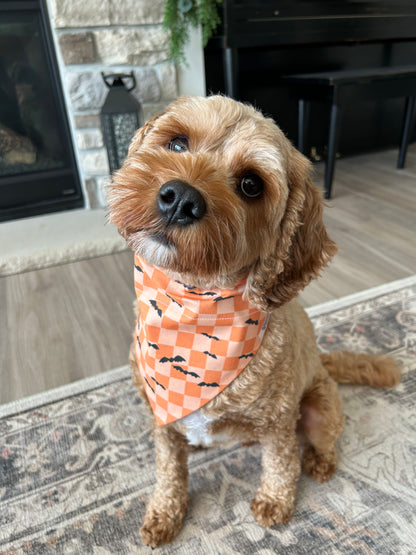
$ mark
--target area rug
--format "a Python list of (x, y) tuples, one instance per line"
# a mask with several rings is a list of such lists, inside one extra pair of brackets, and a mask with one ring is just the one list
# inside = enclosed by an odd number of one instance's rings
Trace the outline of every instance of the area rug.
[(103, 209), (88, 210), (82, 209), (50, 214), (0, 223), (0, 277), (35, 270), (123, 251), (128, 248), (126, 242), (118, 233), (116, 227), (106, 223), (106, 215)]
[[(398, 360), (403, 372), (403, 382), (394, 390), (379, 390), (356, 386), (341, 386), (346, 416), (346, 428), (339, 440), (339, 468), (330, 483), (320, 484), (305, 476), (300, 478), (295, 515), (288, 525), (265, 529), (256, 524), (249, 507), (260, 476), (261, 458), (258, 446), (196, 451), (190, 458), (190, 507), (181, 532), (171, 545), (154, 550), (162, 554), (267, 554), (360, 553), (389, 554), (414, 553), (416, 547), (416, 277), (382, 288), (310, 309), (321, 350), (343, 349), (390, 353)], [(0, 434), (0, 553), (47, 554), (51, 553), (100, 554), (151, 553), (141, 542), (139, 530), (146, 502), (154, 485), (154, 454), (146, 410), (135, 394), (127, 369), (123, 368), (51, 393), (1, 407)]]

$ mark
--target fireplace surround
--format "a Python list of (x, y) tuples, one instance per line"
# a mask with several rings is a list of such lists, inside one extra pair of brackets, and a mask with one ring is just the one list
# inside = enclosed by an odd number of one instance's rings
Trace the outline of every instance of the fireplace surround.
[[(76, 176), (80, 183), (80, 196), (77, 202), (87, 209), (101, 208), (105, 206), (105, 192), (110, 174), (107, 155), (103, 139), (99, 114), (108, 91), (100, 73), (134, 73), (137, 85), (131, 92), (142, 105), (145, 120), (160, 112), (180, 94), (204, 94), (201, 39), (196, 34), (192, 39), (188, 54), (189, 68), (177, 68), (169, 61), (168, 35), (162, 28), (165, 0), (88, 0), (35, 0), (1, 0), (0, 22), (9, 16), (16, 3), (27, 8), (35, 3), (41, 7), (43, 27), (47, 27), (49, 44), (55, 62), (54, 66), (63, 97), (64, 118), (69, 126), (68, 134), (70, 142), (64, 152), (74, 154), (74, 168), (78, 169)], [(54, 204), (50, 202), (36, 205), (37, 213), (70, 208), (67, 197)], [(31, 144), (21, 139), (22, 147), (30, 161)], [(10, 209), (6, 216), (15, 218), (31, 214), (27, 211), (11, 213)], [(26, 186), (26, 192), (34, 194), (34, 190)], [(17, 177), (8, 175), (7, 180), (13, 181)], [(0, 193), (0, 206), (5, 197)], [(0, 59), (4, 50), (0, 45)], [(69, 186), (64, 193), (69, 193)]]
[(84, 202), (59, 75), (58, 66), (54, 51), (54, 44), (46, 5), (43, 0), (3, 0), (0, 4), (0, 221), (83, 206)]

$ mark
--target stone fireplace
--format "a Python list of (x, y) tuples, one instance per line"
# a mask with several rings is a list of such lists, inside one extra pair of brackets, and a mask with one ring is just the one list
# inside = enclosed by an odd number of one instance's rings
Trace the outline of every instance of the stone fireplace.
[(58, 58), (67, 107), (72, 128), (77, 158), (87, 206), (93, 208), (104, 206), (105, 200), (104, 190), (109, 178), (108, 162), (100, 125), (99, 113), (108, 90), (102, 80), (101, 73), (134, 72), (137, 84), (132, 93), (142, 104), (145, 120), (159, 112), (179, 94), (176, 69), (168, 60), (168, 38), (162, 27), (165, 0), (48, 0), (49, 13), (58, 53)]
[(82, 192), (58, 70), (46, 7), (40, 0), (25, 2), (18, 0), (8, 0), (0, 3), (0, 221), (44, 212), (78, 207), (83, 205)]
[[(29, 113), (22, 127), (20, 114), (10, 125), (9, 106), (0, 111), (0, 209), (6, 206), (1, 220), (75, 207), (96, 208), (105, 206), (105, 187), (109, 180), (109, 167), (100, 124), (100, 111), (108, 91), (100, 73), (135, 73), (136, 86), (132, 93), (142, 105), (145, 119), (163, 110), (167, 104), (178, 96), (178, 71), (168, 59), (168, 37), (162, 28), (165, 0), (33, 0), (23, 2), (18, 0), (6, 0), (0, 8), (0, 22), (6, 31), (0, 34), (0, 41), (9, 40), (14, 24), (9, 21), (9, 13), (23, 14), (26, 8), (41, 14), (45, 31), (34, 31), (34, 40), (22, 35), (30, 30), (26, 23), (16, 27), (17, 36), (13, 39), (24, 53), (25, 64), (35, 74), (30, 83), (31, 105), (26, 103), (25, 114)], [(17, 196), (27, 205), (26, 198), (34, 194), (33, 209), (28, 211), (17, 209), (15, 216), (8, 214), (8, 194), (2, 186), (6, 181), (12, 194), (20, 177), (16, 174), (22, 175), (23, 185)], [(39, 125), (60, 118), (53, 113), (56, 104), (60, 106), (62, 125), (43, 133), (43, 140), (37, 140)], [(46, 85), (34, 95), (37, 83), (41, 81), (43, 68), (53, 64), (54, 75), (50, 80), (56, 83), (56, 91), (52, 95), (54, 83)], [(0, 67), (8, 63), (8, 78), (16, 49), (12, 44), (9, 48), (3, 44)], [(15, 105), (21, 107), (20, 99), (29, 89), (24, 80), (22, 85), (13, 83), (13, 97)], [(35, 51), (42, 37), (45, 44), (42, 48), (50, 51), (51, 64), (44, 62)], [(45, 173), (39, 173), (40, 183), (25, 183), (38, 169), (50, 172), (51, 184), (46, 186)], [(37, 198), (36, 187), (47, 188), (45, 207)], [(57, 189), (56, 195), (73, 195), (73, 202), (52, 199), (55, 185)], [(73, 183), (64, 186), (63, 176), (69, 172), (71, 168)], [(7, 95), (11, 89), (2, 78), (3, 87), (0, 92)], [(43, 121), (35, 113), (40, 105)], [(30, 126), (37, 127), (31, 135)]]

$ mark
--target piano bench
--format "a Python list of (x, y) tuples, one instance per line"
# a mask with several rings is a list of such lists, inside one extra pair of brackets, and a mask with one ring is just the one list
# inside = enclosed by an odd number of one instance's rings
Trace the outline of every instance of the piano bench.
[(398, 169), (404, 167), (407, 149), (411, 134), (416, 92), (416, 65), (411, 66), (403, 66), (348, 70), (331, 71), (315, 73), (294, 74), (283, 77), (284, 81), (289, 84), (293, 93), (298, 100), (298, 148), (303, 154), (305, 147), (305, 137), (307, 132), (309, 107), (310, 101), (324, 101), (331, 105), (328, 139), (328, 152), (325, 170), (325, 179), (324, 198), (329, 199), (331, 195), (336, 153), (340, 129), (340, 115), (343, 105), (352, 89), (362, 98), (366, 100), (374, 100), (382, 98), (402, 97), (406, 99), (405, 104), (403, 127), (397, 165)]

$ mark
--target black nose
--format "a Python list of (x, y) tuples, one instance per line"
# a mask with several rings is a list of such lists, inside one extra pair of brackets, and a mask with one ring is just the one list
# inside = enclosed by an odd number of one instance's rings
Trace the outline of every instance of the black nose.
[(186, 226), (202, 218), (206, 211), (206, 205), (204, 199), (199, 191), (191, 185), (179, 180), (173, 180), (162, 185), (158, 194), (157, 201), (158, 207), (161, 214), (168, 225), (179, 225)]

